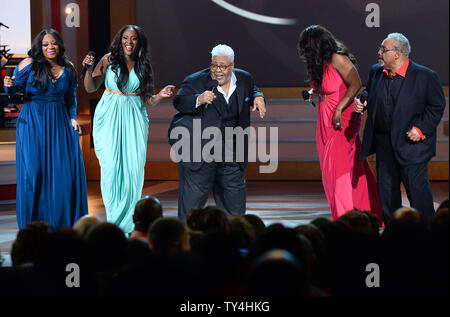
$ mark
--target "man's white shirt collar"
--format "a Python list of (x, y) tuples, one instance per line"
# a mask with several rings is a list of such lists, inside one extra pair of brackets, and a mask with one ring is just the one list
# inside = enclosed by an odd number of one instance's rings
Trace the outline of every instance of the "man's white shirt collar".
[(225, 92), (220, 86), (221, 85), (217, 86), (217, 90), (223, 95), (227, 103), (229, 103), (229, 99), (237, 87), (236, 83), (237, 81), (237, 79), (233, 71), (232, 74), (230, 81), (230, 86), (228, 92), (228, 96)]

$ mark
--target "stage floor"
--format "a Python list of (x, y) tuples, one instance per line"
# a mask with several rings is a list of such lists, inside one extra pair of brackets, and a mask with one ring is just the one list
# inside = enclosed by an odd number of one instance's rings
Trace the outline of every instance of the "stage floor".
[[(259, 215), (265, 224), (280, 223), (288, 227), (294, 227), (301, 224), (305, 224), (318, 217), (331, 217), (329, 208), (321, 182), (275, 181), (248, 181), (247, 186), (247, 213)], [(155, 181), (144, 183), (143, 195), (153, 195), (159, 198), (162, 204), (164, 216), (176, 216), (177, 210), (177, 197), (178, 181)], [(6, 259), (18, 231), (15, 213), (15, 204), (0, 205), (0, 250)], [(102, 201), (99, 182), (88, 182), (88, 195), (89, 213), (98, 217), (102, 220), (106, 220), (105, 210)], [(441, 202), (449, 197), (449, 182), (432, 182), (431, 184), (436, 208)], [(403, 205), (409, 206), (404, 189), (402, 187), (403, 199)], [(215, 204), (212, 195), (207, 204)]]

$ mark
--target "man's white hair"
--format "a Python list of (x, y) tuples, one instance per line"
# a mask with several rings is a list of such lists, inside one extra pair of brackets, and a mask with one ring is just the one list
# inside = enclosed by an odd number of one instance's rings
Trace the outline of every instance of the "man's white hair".
[(212, 49), (211, 54), (211, 58), (215, 57), (216, 56), (227, 56), (233, 64), (234, 62), (234, 52), (232, 48), (230, 46), (222, 44), (219, 44)]
[(394, 39), (395, 43), (395, 48), (396, 48), (401, 51), (401, 53), (407, 57), (409, 57), (409, 55), (411, 51), (411, 47), (409, 41), (403, 34), (399, 33), (391, 33), (386, 37)]

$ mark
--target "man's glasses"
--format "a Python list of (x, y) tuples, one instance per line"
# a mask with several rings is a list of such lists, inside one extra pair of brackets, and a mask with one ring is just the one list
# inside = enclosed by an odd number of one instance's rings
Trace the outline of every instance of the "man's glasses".
[(217, 69), (221, 70), (219, 71), (225, 71), (229, 66), (230, 68), (231, 64), (227, 65), (223, 65), (211, 64), (210, 67), (211, 70), (214, 71)]
[(380, 52), (385, 53), (389, 51), (393, 51), (397, 50), (396, 48), (390, 49), (388, 49), (382, 46), (381, 45), (378, 49), (378, 51), (382, 51)]

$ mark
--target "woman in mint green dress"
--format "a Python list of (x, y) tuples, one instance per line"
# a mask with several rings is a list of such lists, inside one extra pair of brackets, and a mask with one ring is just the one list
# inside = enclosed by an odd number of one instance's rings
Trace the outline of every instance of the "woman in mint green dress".
[(118, 225), (125, 233), (130, 234), (134, 231), (133, 216), (135, 204), (141, 197), (144, 179), (149, 121), (147, 115), (146, 106), (154, 106), (163, 98), (171, 97), (175, 86), (169, 85), (163, 88), (157, 95), (153, 95), (153, 77), (151, 65), (147, 57), (147, 38), (139, 26), (127, 25), (120, 30), (115, 37), (111, 46), (110, 52), (101, 59), (93, 72), (94, 60), (92, 56), (86, 56), (82, 63), (89, 66), (84, 82), (87, 92), (95, 92), (104, 82), (106, 89), (95, 110), (93, 126), (93, 134), (95, 151), (101, 167), (101, 189), (103, 201), (106, 211), (107, 221)]

